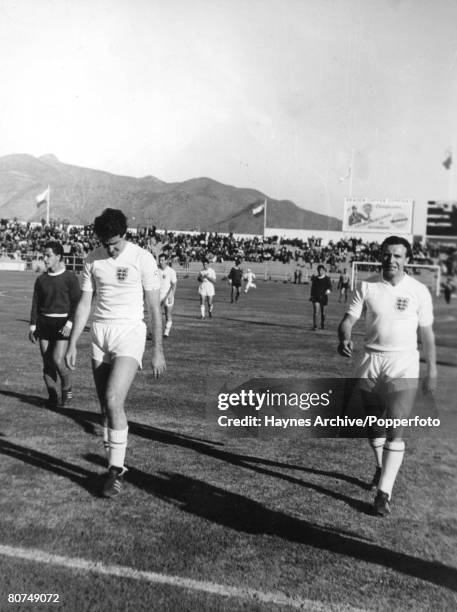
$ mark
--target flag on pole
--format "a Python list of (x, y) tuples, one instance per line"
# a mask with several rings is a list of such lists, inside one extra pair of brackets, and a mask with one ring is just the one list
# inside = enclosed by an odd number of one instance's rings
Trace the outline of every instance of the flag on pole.
[(446, 158), (442, 163), (442, 164), (446, 170), (449, 170), (453, 162), (452, 155), (452, 150), (448, 150), (446, 153)]
[(263, 212), (265, 207), (265, 204), (262, 204), (252, 209), (252, 213), (255, 217), (256, 216)]
[(340, 176), (338, 180), (341, 182), (342, 182), (349, 179), (351, 177), (352, 171), (352, 166), (349, 166), (347, 173), (343, 176)]
[(49, 198), (50, 190), (49, 185), (42, 193), (36, 196), (36, 203), (37, 207), (40, 207), (43, 203), (49, 204)]

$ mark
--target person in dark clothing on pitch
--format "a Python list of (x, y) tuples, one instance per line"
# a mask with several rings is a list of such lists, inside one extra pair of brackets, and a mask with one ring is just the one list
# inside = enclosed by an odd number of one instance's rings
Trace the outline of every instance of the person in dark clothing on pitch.
[[(73, 323), (73, 318), (81, 293), (78, 279), (74, 273), (67, 270), (63, 261), (64, 250), (61, 244), (57, 242), (49, 242), (45, 245), (44, 254), (44, 261), (47, 271), (36, 279), (34, 289), (30, 320), (29, 340), (34, 344), (38, 342), (43, 362), (43, 374), (48, 394), (47, 406), (52, 408), (59, 407), (68, 407), (72, 400), (71, 373), (65, 364), (64, 359)], [(58, 384), (59, 378), (61, 383), (61, 400), (59, 400)]]
[(317, 330), (317, 319), (320, 314), (320, 321), (321, 329), (324, 329), (325, 325), (325, 308), (328, 303), (328, 296), (331, 292), (332, 286), (330, 278), (326, 274), (326, 268), (322, 265), (318, 265), (318, 274), (312, 276), (311, 285), (311, 291), (310, 300), (313, 305), (313, 330)]
[(241, 268), (241, 263), (240, 259), (235, 261), (235, 266), (231, 268), (230, 273), (229, 271), (228, 279), (231, 285), (231, 303), (238, 301), (240, 294), (240, 290), (242, 282), (243, 272)]

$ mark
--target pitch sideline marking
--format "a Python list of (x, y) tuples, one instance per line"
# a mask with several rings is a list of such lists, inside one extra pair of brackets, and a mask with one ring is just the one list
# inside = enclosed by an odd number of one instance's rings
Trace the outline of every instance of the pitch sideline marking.
[[(4, 545), (0, 545), (0, 555), (35, 562), (105, 575), (114, 576), (153, 583), (173, 586), (225, 597), (233, 597), (251, 600), (255, 602), (289, 606), (296, 609), (307, 610), (313, 610), (313, 612), (325, 612), (336, 608), (331, 605), (324, 605), (317, 601), (292, 597), (280, 592), (264, 592), (246, 587), (236, 587), (205, 581), (197, 580), (147, 571), (137, 570), (130, 567), (117, 565), (104, 565), (103, 563), (53, 554), (36, 549), (29, 549)], [(338, 605), (338, 611), (349, 612), (357, 612), (358, 609), (346, 605)]]

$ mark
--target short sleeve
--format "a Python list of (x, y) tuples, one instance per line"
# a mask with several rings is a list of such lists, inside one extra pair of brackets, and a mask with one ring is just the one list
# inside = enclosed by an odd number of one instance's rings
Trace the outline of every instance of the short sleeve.
[(141, 249), (140, 261), (141, 279), (144, 290), (148, 291), (153, 290), (160, 290), (160, 276), (156, 260), (152, 254), (144, 249)]
[(432, 298), (430, 292), (427, 287), (423, 286), (419, 302), (418, 323), (420, 327), (427, 327), (432, 325), (434, 320), (433, 311), (433, 307)]
[(363, 282), (357, 285), (354, 295), (351, 302), (346, 311), (346, 314), (348, 314), (356, 319), (359, 319), (362, 313), (364, 304), (366, 298), (367, 290), (367, 283)]
[(81, 285), (81, 291), (93, 292), (95, 291), (95, 287), (93, 278), (92, 273), (93, 264), (92, 260), (89, 255), (84, 261), (82, 276)]
[(175, 270), (171, 268), (172, 272), (171, 273), (171, 282), (174, 284), (178, 283), (177, 282), (177, 275)]

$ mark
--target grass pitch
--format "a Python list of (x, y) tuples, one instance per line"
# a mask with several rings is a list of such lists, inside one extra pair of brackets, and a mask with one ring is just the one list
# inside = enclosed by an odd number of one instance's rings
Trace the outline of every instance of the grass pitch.
[[(44, 392), (38, 348), (27, 341), (28, 321), (34, 274), (0, 272), (0, 319), (2, 342), (0, 358), (0, 440), (2, 493), (0, 497), (0, 610), (25, 610), (52, 604), (8, 603), (8, 594), (59, 593), (58, 610), (271, 610), (299, 608), (313, 610), (385, 609), (404, 610), (455, 609), (457, 584), (456, 465), (455, 441), (451, 437), (411, 439), (394, 491), (393, 513), (387, 520), (371, 516), (372, 493), (366, 489), (373, 472), (372, 454), (365, 440), (321, 439), (288, 440), (280, 439), (230, 438), (209, 428), (205, 408), (212, 380), (233, 377), (244, 380), (258, 377), (349, 376), (351, 365), (336, 354), (336, 327), (345, 309), (332, 297), (325, 331), (312, 332), (309, 287), (262, 281), (236, 304), (230, 304), (228, 283), (217, 282), (214, 319), (201, 321), (195, 278), (179, 279), (172, 334), (166, 344), (167, 372), (158, 382), (152, 380), (146, 351), (143, 371), (138, 374), (127, 401), (130, 430), (127, 464), (130, 468), (120, 498), (114, 501), (98, 498), (99, 475), (105, 470), (97, 403), (90, 370), (89, 333), (81, 337), (74, 385), (75, 399), (71, 409), (50, 411), (42, 406)], [(440, 386), (436, 397), (441, 410), (452, 414), (456, 387), (457, 318), (455, 306), (438, 299), (435, 306)], [(356, 326), (355, 342), (361, 345), (363, 324)]]

